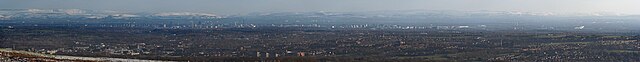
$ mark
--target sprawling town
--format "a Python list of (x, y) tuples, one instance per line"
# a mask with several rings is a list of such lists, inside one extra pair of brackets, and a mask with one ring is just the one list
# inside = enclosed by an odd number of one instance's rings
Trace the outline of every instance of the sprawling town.
[[(613, 20), (612, 22), (606, 21), (595, 21), (591, 19), (575, 21), (582, 24), (573, 25), (567, 22), (558, 22), (561, 24), (520, 22), (496, 23), (491, 22), (481, 23), (461, 23), (440, 21), (408, 23), (401, 21), (397, 23), (387, 23), (329, 20), (324, 18), (344, 18), (342, 20), (373, 20), (369, 18), (355, 17), (357, 18), (333, 17), (337, 15), (326, 15), (327, 17), (294, 18), (298, 16), (277, 15), (233, 17), (187, 16), (180, 16), (162, 17), (158, 16), (122, 17), (124, 15), (111, 15), (98, 18), (92, 16), (85, 18), (46, 16), (29, 18), (17, 17), (0, 19), (0, 48), (30, 52), (41, 54), (89, 57), (101, 57), (171, 61), (219, 61), (223, 62), (250, 61), (263, 61), (274, 62), (285, 61), (308, 62), (341, 62), (364, 61), (386, 61), (390, 62), (419, 61), (516, 61), (536, 62), (557, 61), (618, 61), (622, 62), (633, 61), (640, 61), (640, 32), (635, 25), (625, 23), (636, 23), (638, 19), (594, 19), (598, 20)], [(0, 61), (32, 61), (32, 59), (25, 59), (3, 52), (0, 56)], [(256, 19), (266, 19), (278, 21), (265, 22), (256, 21)], [(342, 22), (359, 22), (357, 23), (340, 23)], [(163, 18), (178, 18), (176, 19), (161, 19)]]

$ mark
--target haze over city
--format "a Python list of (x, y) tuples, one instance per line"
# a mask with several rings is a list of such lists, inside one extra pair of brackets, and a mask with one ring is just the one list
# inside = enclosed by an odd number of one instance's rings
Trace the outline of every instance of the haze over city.
[(640, 10), (638, 0), (398, 0), (316, 0), (2, 0), (0, 3), (0, 8), (9, 9), (78, 9), (101, 10), (114, 10), (123, 11), (146, 12), (152, 11), (155, 12), (182, 12), (186, 11), (193, 12), (205, 12), (230, 15), (239, 14), (244, 14), (254, 12), (269, 12), (273, 11), (278, 12), (300, 12), (321, 11), (342, 12), (365, 11), (403, 10), (447, 10), (470, 11), (484, 10), (497, 11), (514, 11), (537, 12), (571, 13), (584, 13), (603, 12), (629, 14), (640, 14)]

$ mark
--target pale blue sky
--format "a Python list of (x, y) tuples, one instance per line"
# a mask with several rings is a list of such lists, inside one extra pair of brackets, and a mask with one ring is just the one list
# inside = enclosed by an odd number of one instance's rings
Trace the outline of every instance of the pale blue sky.
[(221, 14), (239, 14), (253, 12), (259, 12), (276, 11), (280, 12), (301, 11), (334, 11), (338, 12), (349, 11), (368, 11), (391, 10), (460, 10), (464, 11), (483, 10), (506, 11), (520, 11), (543, 12), (561, 12), (565, 13), (572, 12), (606, 12), (627, 13), (640, 14), (640, 4), (640, 0), (0, 0), (0, 9), (80, 9), (103, 10), (113, 10), (128, 11), (145, 12), (149, 11), (158, 12), (171, 12), (182, 11), (205, 12), (211, 12)]

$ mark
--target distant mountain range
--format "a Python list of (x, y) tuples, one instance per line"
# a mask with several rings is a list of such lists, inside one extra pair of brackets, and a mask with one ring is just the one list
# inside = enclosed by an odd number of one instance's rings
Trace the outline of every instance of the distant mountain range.
[(322, 12), (324, 11), (316, 12), (270, 12), (252, 13), (243, 15), (221, 16), (215, 14), (209, 13), (181, 12), (148, 13), (129, 12), (125, 12), (105, 10), (93, 10), (71, 9), (0, 9), (0, 19), (44, 19), (61, 18), (84, 19), (213, 19), (231, 17), (292, 17), (315, 18), (319, 17), (324, 18), (494, 18), (517, 17), (637, 17), (637, 15), (627, 15), (619, 13), (608, 13), (604, 12), (598, 13), (584, 13), (562, 14), (555, 13), (549, 12), (531, 12), (509, 11), (463, 11), (441, 10), (412, 10), (390, 11), (378, 11), (356, 12)]
[(182, 12), (178, 12), (156, 13), (143, 13), (121, 12), (117, 11), (101, 10), (91, 10), (71, 9), (0, 9), (0, 18), (9, 19), (40, 19), (61, 18), (86, 19), (204, 19), (223, 18), (220, 16), (209, 13), (202, 13)]
[(345, 17), (411, 17), (415, 16), (426, 17), (476, 17), (499, 16), (555, 16), (568, 17), (591, 16), (633, 16), (633, 15), (618, 13), (605, 12), (585, 13), (564, 13), (542, 12), (533, 12), (511, 11), (465, 11), (445, 10), (401, 10), (397, 11), (377, 11), (355, 12), (326, 12), (322, 11), (316, 12), (274, 12), (252, 13), (248, 15), (259, 16), (295, 16), (318, 17), (322, 16)]

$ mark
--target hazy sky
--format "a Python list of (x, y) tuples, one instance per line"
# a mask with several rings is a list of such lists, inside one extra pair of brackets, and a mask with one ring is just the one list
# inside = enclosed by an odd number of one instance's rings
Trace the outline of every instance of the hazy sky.
[(126, 11), (145, 12), (149, 11), (172, 12), (182, 11), (207, 12), (222, 14), (237, 14), (253, 12), (260, 12), (275, 11), (279, 12), (300, 11), (336, 11), (340, 12), (345, 11), (367, 11), (390, 10), (460, 10), (464, 11), (483, 10), (508, 11), (520, 11), (543, 12), (608, 12), (625, 13), (640, 14), (640, 0), (0, 0), (0, 9), (24, 9), (28, 8), (39, 9), (80, 9), (103, 10), (115, 10)]

